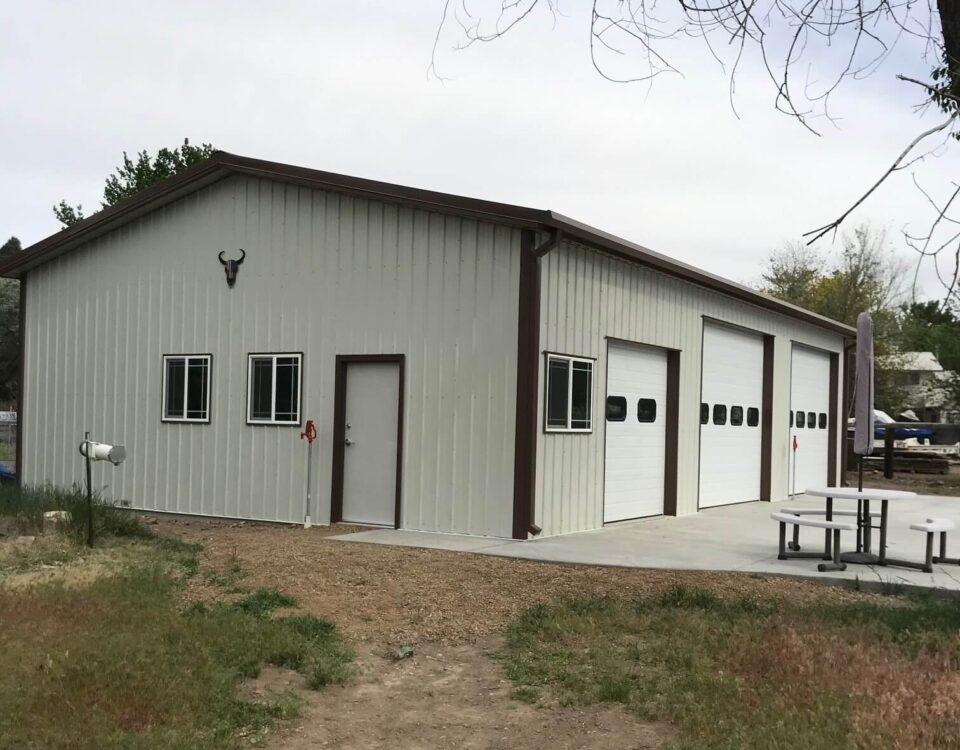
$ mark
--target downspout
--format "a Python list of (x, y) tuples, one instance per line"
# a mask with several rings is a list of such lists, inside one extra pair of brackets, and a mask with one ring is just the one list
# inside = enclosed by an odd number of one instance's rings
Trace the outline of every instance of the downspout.
[(16, 468), (16, 485), (22, 488), (24, 484), (23, 476), (25, 463), (23, 454), (25, 421), (24, 420), (25, 364), (26, 340), (26, 289), (27, 275), (25, 271), (20, 275), (19, 284), (19, 304), (18, 315), (19, 337), (19, 361), (17, 371), (17, 429), (15, 450)]
[[(532, 251), (536, 261), (536, 273), (537, 293), (536, 297), (537, 309), (537, 323), (535, 339), (536, 345), (536, 353), (538, 366), (535, 372), (539, 373), (539, 331), (540, 327), (539, 314), (541, 279), (541, 259), (558, 246), (562, 238), (562, 232), (557, 229), (553, 229), (548, 237)], [(528, 530), (532, 535), (537, 536), (542, 532), (542, 528), (536, 524), (536, 451), (534, 452), (533, 480), (529, 500), (529, 510), (528, 515), (529, 523)], [(538, 432), (536, 421), (534, 420), (533, 439), (536, 443)], [(539, 403), (539, 388), (536, 388), (534, 404)]]
[(513, 515), (512, 536), (516, 539), (526, 539), (531, 535), (539, 535), (543, 529), (535, 523), (536, 481), (536, 463), (538, 432), (539, 375), (540, 363), (539, 345), (540, 325), (540, 259), (557, 246), (561, 233), (555, 229), (546, 229), (551, 234), (537, 246), (535, 229), (522, 229), (521, 234), (521, 248), (518, 296), (517, 375)]

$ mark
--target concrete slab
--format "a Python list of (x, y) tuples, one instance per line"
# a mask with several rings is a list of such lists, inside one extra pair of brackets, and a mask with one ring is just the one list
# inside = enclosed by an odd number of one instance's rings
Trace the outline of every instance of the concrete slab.
[[(783, 507), (823, 507), (823, 499), (801, 497), (780, 503), (753, 503), (709, 509), (683, 517), (660, 517), (612, 525), (598, 530), (524, 541), (402, 530), (375, 530), (334, 537), (339, 541), (387, 544), (497, 555), (538, 561), (643, 568), (740, 571), (810, 577), (836, 581), (857, 579), (868, 582), (943, 589), (960, 592), (960, 565), (935, 565), (932, 575), (913, 569), (888, 566), (849, 565), (846, 571), (818, 573), (817, 560), (803, 559), (777, 560), (777, 524), (768, 516)], [(910, 523), (930, 517), (946, 517), (960, 522), (960, 501), (952, 498), (925, 498), (922, 503), (910, 500), (890, 501), (888, 556), (920, 561), (924, 553), (925, 535), (909, 529)], [(818, 529), (801, 528), (801, 547), (823, 549), (823, 532)], [(960, 556), (960, 529), (948, 538), (948, 555)], [(844, 550), (855, 547), (854, 533), (843, 532), (841, 543)], [(835, 508), (855, 508), (855, 501), (835, 501)], [(878, 532), (874, 533), (874, 549), (878, 544)]]

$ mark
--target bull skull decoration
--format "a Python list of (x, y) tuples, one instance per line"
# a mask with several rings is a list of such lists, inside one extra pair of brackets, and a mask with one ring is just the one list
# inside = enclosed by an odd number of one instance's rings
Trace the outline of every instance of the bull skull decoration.
[(241, 255), (239, 259), (233, 260), (225, 260), (223, 251), (220, 252), (218, 256), (220, 263), (224, 266), (228, 287), (231, 288), (234, 286), (239, 267), (245, 257), (245, 251), (240, 249)]

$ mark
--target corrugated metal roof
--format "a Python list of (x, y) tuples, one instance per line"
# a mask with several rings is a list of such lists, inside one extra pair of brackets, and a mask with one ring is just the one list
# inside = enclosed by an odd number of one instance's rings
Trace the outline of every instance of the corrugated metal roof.
[(501, 223), (557, 233), (584, 244), (745, 301), (850, 337), (856, 333), (851, 327), (676, 260), (549, 210), (541, 210), (386, 183), (219, 152), (183, 171), (34, 244), (0, 266), (0, 276), (18, 278), (32, 269), (144, 214), (231, 174), (246, 174), (283, 182), (333, 190)]

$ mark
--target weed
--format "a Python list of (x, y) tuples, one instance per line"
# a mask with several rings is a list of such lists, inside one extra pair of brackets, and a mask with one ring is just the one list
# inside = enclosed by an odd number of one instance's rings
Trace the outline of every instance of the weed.
[(274, 589), (266, 588), (261, 588), (234, 603), (234, 608), (256, 616), (264, 617), (277, 608), (293, 606), (297, 603), (295, 599)]
[(535, 704), (539, 701), (541, 694), (541, 689), (530, 686), (522, 685), (511, 688), (510, 696), (514, 699), (529, 704)]

